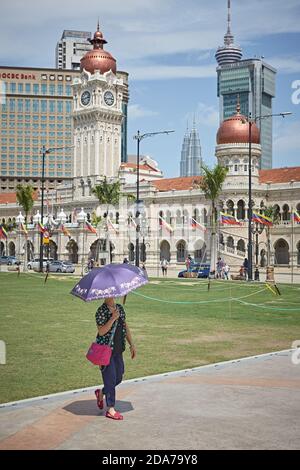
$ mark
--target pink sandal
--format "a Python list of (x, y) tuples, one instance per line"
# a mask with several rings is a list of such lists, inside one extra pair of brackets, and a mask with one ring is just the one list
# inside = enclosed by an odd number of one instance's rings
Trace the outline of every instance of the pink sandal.
[(97, 400), (97, 404), (98, 408), (102, 410), (103, 408), (103, 398), (101, 401), (99, 398), (100, 393), (100, 389), (96, 389), (98, 390), (94, 390), (96, 391), (94, 392)]
[(106, 417), (109, 418), (116, 420), (123, 420), (123, 417), (117, 410), (114, 415), (111, 415), (107, 410), (106, 415)]

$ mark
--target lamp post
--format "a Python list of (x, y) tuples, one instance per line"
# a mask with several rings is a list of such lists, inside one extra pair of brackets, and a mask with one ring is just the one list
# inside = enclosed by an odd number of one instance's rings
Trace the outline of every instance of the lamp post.
[(169, 134), (175, 132), (174, 130), (170, 130), (154, 132), (147, 133), (141, 134), (139, 129), (134, 137), (135, 140), (137, 140), (137, 172), (136, 195), (136, 243), (135, 264), (138, 268), (139, 266), (140, 257), (139, 252), (139, 234), (140, 230), (139, 217), (140, 213), (139, 208), (140, 201), (139, 186), (139, 177), (140, 155), (140, 143), (143, 139), (161, 134)]
[(249, 182), (248, 191), (249, 195), (248, 212), (248, 281), (253, 281), (253, 274), (252, 243), (252, 153), (251, 155), (252, 149), (252, 125), (258, 121), (262, 120), (267, 118), (280, 116), (284, 118), (285, 116), (293, 114), (290, 112), (284, 112), (280, 113), (255, 116), (252, 120), (250, 112), (249, 116), (249, 120), (243, 122), (249, 124), (249, 139), (248, 137), (249, 145), (249, 157), (248, 170)]
[(251, 228), (252, 233), (256, 236), (255, 245), (255, 267), (254, 280), (259, 281), (259, 273), (258, 264), (259, 250), (259, 246), (258, 237), (263, 233), (265, 226), (256, 222)]
[[(23, 224), (25, 219), (21, 212), (18, 213), (20, 214), (16, 217), (16, 221), (18, 226), (19, 244), (19, 254), (18, 256), (20, 262), (21, 254), (21, 234), (22, 228), (21, 230), (22, 224)], [(25, 238), (25, 242), (27, 243), (26, 236)]]
[(87, 219), (87, 215), (84, 211), (82, 207), (80, 212), (77, 217), (77, 221), (81, 224), (82, 224), (82, 247), (81, 266), (81, 275), (83, 278), (84, 264), (84, 250), (85, 252), (84, 245), (84, 225)]
[[(60, 211), (58, 215), (57, 216), (57, 221), (58, 221), (60, 226), (64, 225), (66, 223), (67, 217), (63, 210), (64, 209), (60, 209)], [(61, 238), (62, 236), (60, 232), (59, 234), (59, 249), (60, 259), (62, 259), (61, 256)]]
[[(73, 146), (68, 146), (48, 148), (47, 149), (45, 145), (43, 145), (42, 150), (42, 176), (41, 197), (41, 220), (43, 224), (44, 208), (44, 197), (45, 169), (45, 160), (46, 154), (49, 154), (55, 151), (69, 149), (75, 147)], [(40, 256), (39, 271), (43, 273), (43, 233), (41, 230), (40, 237)]]

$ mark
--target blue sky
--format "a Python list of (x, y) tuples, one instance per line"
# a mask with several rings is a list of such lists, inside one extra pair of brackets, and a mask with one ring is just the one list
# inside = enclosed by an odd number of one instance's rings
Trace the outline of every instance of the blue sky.
[[(130, 96), (128, 142), (129, 153), (136, 153), (136, 142), (132, 139), (136, 131), (147, 132), (174, 129), (176, 133), (144, 140), (141, 145), (141, 153), (150, 155), (157, 160), (166, 177), (174, 177), (179, 175), (180, 152), (187, 121), (191, 122), (195, 114), (201, 141), (203, 158), (210, 165), (214, 164), (215, 137), (218, 127), (218, 102), (216, 94), (216, 65), (214, 54), (217, 47), (223, 44), (223, 38), (226, 28), (227, 0), (158, 0), (91, 0), (85, 3), (80, 0), (41, 2), (37, 0), (2, 0), (0, 23), (0, 65), (54, 67), (55, 45), (64, 29), (76, 29), (94, 32), (99, 15), (100, 27), (108, 43), (106, 47), (117, 60), (118, 69), (128, 71), (130, 75)], [(277, 95), (273, 103), (274, 112), (293, 111), (293, 116), (284, 119), (274, 118), (274, 144), (273, 167), (300, 165), (300, 104), (292, 103), (292, 84), (298, 80), (300, 89), (300, 0), (232, 0), (232, 28), (236, 42), (242, 46), (244, 58), (264, 56), (266, 62), (277, 68)]]

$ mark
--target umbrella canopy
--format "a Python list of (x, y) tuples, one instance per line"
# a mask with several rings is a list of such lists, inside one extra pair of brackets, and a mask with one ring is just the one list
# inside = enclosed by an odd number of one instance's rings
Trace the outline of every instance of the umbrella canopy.
[(89, 301), (112, 297), (119, 297), (126, 296), (131, 291), (139, 287), (148, 283), (148, 276), (143, 269), (124, 263), (121, 264), (109, 264), (102, 267), (93, 269), (76, 284), (70, 293), (80, 298), (85, 301)]

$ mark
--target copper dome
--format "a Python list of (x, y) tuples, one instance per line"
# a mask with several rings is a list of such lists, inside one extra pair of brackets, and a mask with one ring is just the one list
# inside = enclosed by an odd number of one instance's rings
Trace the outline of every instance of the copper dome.
[[(249, 143), (249, 124), (248, 119), (244, 115), (240, 114), (239, 105), (237, 108), (237, 113), (229, 118), (223, 121), (217, 133), (217, 144), (219, 145), (223, 144), (240, 143)], [(260, 132), (255, 122), (253, 122), (251, 130), (251, 143), (256, 144), (260, 144)]]
[(107, 42), (103, 37), (102, 31), (99, 31), (99, 24), (97, 30), (94, 35), (93, 39), (90, 39), (89, 42), (93, 45), (93, 49), (85, 54), (82, 58), (80, 68), (82, 72), (84, 69), (93, 74), (96, 70), (100, 70), (100, 73), (103, 74), (111, 69), (113, 73), (116, 73), (116, 61), (112, 55), (107, 51), (103, 50), (103, 45), (107, 43)]

